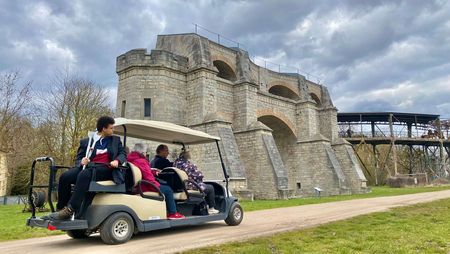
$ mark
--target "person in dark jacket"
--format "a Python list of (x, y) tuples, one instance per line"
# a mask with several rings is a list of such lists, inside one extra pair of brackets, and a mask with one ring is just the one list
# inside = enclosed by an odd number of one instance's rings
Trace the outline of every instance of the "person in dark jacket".
[(169, 150), (167, 146), (168, 145), (161, 144), (157, 147), (156, 152), (156, 154), (154, 158), (151, 162), (151, 166), (152, 168), (156, 168), (161, 170), (167, 167), (173, 167), (173, 162), (170, 162), (167, 158), (169, 154)]
[(106, 116), (102, 116), (97, 121), (97, 130), (100, 135), (100, 139), (92, 144), (94, 146), (87, 148), (92, 150), (90, 157), (83, 157), (80, 163), (83, 169), (78, 174), (73, 193), (66, 206), (60, 210), (47, 216), (51, 220), (65, 220), (70, 218), (81, 210), (81, 205), (86, 194), (89, 188), (89, 184), (92, 178), (92, 174), (94, 167), (96, 170), (96, 181), (113, 180), (116, 182), (115, 172), (121, 174), (118, 167), (126, 161), (126, 154), (121, 142), (120, 137), (113, 136), (114, 126), (115, 121), (112, 117)]
[(89, 140), (89, 138), (84, 138), (80, 140), (80, 141), (75, 162), (74, 167), (63, 173), (61, 175), (58, 182), (58, 201), (56, 207), (58, 211), (64, 208), (67, 204), (70, 199), (71, 195), (71, 185), (76, 183), (77, 177), (80, 172), (81, 172), (82, 168), (81, 161), (83, 157), (85, 157)]
[[(142, 175), (142, 179), (152, 183), (162, 192), (165, 197), (166, 206), (167, 212), (167, 219), (171, 220), (178, 219), (183, 219), (186, 217), (178, 212), (171, 187), (165, 184), (160, 184), (155, 178), (158, 174), (158, 170), (150, 168), (149, 162), (145, 156), (146, 149), (144, 145), (140, 143), (136, 143), (134, 147), (132, 152), (128, 154), (127, 159), (129, 163), (131, 163), (140, 169)], [(142, 191), (145, 192), (149, 191), (154, 192), (158, 191), (152, 186), (143, 184)]]

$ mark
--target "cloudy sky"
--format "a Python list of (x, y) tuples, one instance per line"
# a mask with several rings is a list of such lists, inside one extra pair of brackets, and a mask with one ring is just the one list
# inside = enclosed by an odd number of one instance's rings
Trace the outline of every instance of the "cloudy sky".
[[(311, 74), (310, 79), (326, 85), (330, 91), (334, 103), (341, 112), (356, 111), (398, 111), (442, 114), (442, 118), (450, 118), (450, 1), (429, 0), (389, 1), (362, 0), (346, 1), (192, 1), (144, 1), (100, 0), (42, 1), (0, 0), (0, 72), (20, 69), (25, 79), (32, 80), (35, 87), (41, 89), (48, 87), (48, 80), (55, 75), (55, 71), (66, 69), (84, 76), (109, 89), (113, 102), (118, 81), (115, 71), (115, 60), (117, 56), (133, 48), (154, 48), (156, 36), (160, 34), (193, 32), (196, 23), (241, 43), (258, 62), (264, 59), (278, 64), (296, 68)], [(216, 37), (202, 30), (198, 30), (205, 36)]]

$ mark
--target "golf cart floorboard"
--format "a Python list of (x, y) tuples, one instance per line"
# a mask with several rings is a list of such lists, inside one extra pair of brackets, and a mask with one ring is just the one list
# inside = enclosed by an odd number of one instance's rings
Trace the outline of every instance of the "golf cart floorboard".
[(49, 225), (54, 227), (55, 229), (60, 230), (71, 230), (88, 229), (88, 225), (87, 220), (76, 220), (78, 219), (72, 220), (56, 221), (44, 220), (40, 218), (29, 218), (27, 221), (27, 225), (33, 227), (38, 227), (47, 228), (50, 226)]
[(188, 216), (184, 219), (170, 220), (163, 220), (145, 221), (144, 224), (145, 230), (143, 231), (148, 231), (161, 229), (166, 228), (182, 226), (195, 225), (213, 221), (218, 221), (226, 219), (227, 215), (224, 213), (219, 213), (219, 214), (199, 216)]

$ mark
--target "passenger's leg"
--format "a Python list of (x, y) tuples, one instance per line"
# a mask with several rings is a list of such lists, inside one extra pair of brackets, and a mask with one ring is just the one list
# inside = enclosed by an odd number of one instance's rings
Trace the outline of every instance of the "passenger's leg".
[(161, 183), (160, 188), (161, 192), (164, 194), (165, 198), (166, 207), (168, 215), (169, 214), (173, 214), (177, 212), (176, 205), (173, 195), (173, 192), (170, 186), (162, 184)]
[(206, 186), (205, 190), (204, 191), (206, 195), (206, 201), (208, 205), (210, 208), (214, 208), (215, 206), (215, 193), (214, 188), (213, 186), (209, 184), (205, 184)]
[[(72, 209), (76, 212), (78, 212), (80, 208), (84, 198), (89, 188), (90, 183), (92, 176), (92, 172), (93, 168), (91, 166), (80, 172), (77, 179), (72, 197), (68, 203)], [(105, 166), (97, 166), (96, 169), (96, 181), (111, 180), (112, 178), (112, 169)]]
[(80, 167), (74, 167), (69, 170), (61, 174), (58, 184), (58, 200), (56, 208), (59, 210), (63, 209), (67, 204), (71, 197), (71, 184), (75, 184), (78, 175), (81, 170)]

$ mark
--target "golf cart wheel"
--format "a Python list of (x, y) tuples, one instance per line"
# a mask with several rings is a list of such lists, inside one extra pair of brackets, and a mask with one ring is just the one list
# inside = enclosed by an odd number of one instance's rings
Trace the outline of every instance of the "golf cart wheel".
[(100, 231), (100, 235), (103, 242), (107, 244), (119, 244), (127, 242), (133, 234), (134, 230), (134, 221), (128, 213), (123, 212), (119, 212), (111, 215), (105, 220), (101, 226)]
[(68, 236), (74, 239), (81, 239), (89, 237), (89, 232), (85, 230), (68, 230), (66, 232)]
[(233, 226), (239, 225), (243, 219), (243, 214), (244, 216), (243, 210), (239, 203), (237, 202), (236, 202), (232, 204), (231, 208), (227, 217), (225, 220), (226, 224)]

